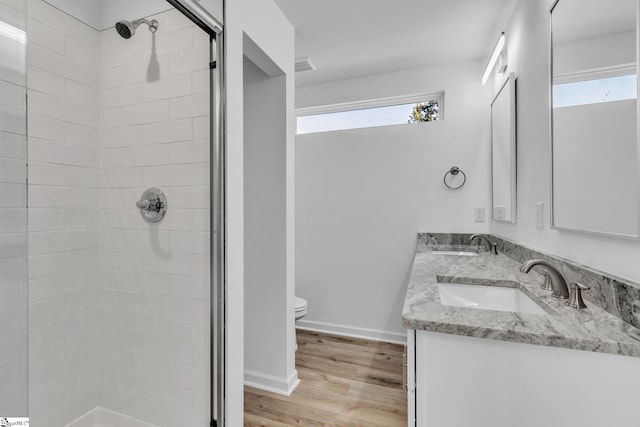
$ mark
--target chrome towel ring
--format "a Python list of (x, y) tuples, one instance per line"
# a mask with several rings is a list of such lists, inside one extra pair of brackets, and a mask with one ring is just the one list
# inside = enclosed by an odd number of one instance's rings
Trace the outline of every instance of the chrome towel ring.
[[(445, 174), (443, 180), (445, 186), (451, 189), (458, 189), (462, 187), (466, 182), (466, 175), (461, 169), (456, 166), (452, 166)], [(457, 186), (452, 186), (447, 183), (447, 176), (451, 174), (451, 178), (455, 177), (456, 176), (461, 173), (463, 177), (463, 181)]]

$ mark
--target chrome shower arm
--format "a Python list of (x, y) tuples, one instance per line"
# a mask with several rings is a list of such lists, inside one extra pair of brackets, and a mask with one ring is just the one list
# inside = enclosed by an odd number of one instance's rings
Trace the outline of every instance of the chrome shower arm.
[(154, 33), (158, 30), (159, 25), (158, 21), (154, 19), (150, 21), (145, 18), (142, 18), (131, 21), (132, 24), (136, 30), (138, 26), (143, 23), (147, 24), (149, 27), (149, 31), (153, 33)]

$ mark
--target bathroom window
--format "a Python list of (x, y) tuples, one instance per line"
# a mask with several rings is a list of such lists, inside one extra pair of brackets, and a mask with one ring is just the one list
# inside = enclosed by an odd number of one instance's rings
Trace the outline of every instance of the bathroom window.
[(635, 73), (618, 76), (588, 79), (558, 83), (553, 84), (553, 108), (565, 107), (635, 99), (637, 98), (637, 76)]
[(297, 134), (302, 134), (383, 126), (429, 122), (443, 119), (443, 93), (375, 100), (297, 110)]

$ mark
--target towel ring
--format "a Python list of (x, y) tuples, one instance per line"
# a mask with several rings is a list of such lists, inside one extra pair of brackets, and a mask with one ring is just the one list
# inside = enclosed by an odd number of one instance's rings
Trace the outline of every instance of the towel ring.
[[(443, 181), (446, 186), (451, 189), (458, 189), (462, 187), (466, 182), (466, 174), (459, 168), (455, 166), (454, 166), (450, 168), (450, 170), (446, 172), (444, 176)], [(448, 184), (446, 180), (447, 180), (447, 176), (450, 174), (453, 176), (459, 175), (457, 174), (461, 173), (463, 177), (463, 181), (462, 182), (459, 186), (453, 187)]]

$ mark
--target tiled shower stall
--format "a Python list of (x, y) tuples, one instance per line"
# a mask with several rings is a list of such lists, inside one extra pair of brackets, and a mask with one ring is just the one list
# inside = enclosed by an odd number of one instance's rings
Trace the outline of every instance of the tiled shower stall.
[[(210, 418), (210, 280), (209, 243), (210, 211), (210, 36), (163, 0), (155, 1), (153, 13), (143, 17), (160, 21), (158, 31), (152, 35), (143, 24), (129, 40), (120, 37), (113, 28), (95, 28), (42, 0), (0, 0), (0, 77), (0, 334), (0, 416), (30, 416), (31, 426), (141, 426), (208, 425)], [(158, 187), (167, 195), (167, 216), (156, 224), (145, 222), (135, 204), (148, 187)], [(125, 2), (103, 1), (103, 8), (118, 8), (119, 19), (135, 20)]]

